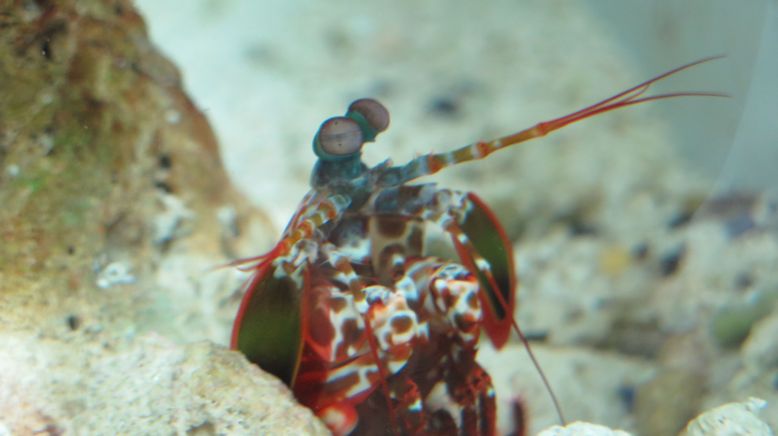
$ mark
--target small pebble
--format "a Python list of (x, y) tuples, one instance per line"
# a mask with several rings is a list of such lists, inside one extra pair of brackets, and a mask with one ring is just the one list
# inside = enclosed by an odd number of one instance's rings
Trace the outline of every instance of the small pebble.
[(662, 276), (668, 277), (676, 273), (686, 253), (686, 246), (681, 244), (678, 248), (666, 254), (661, 258), (660, 263), (660, 271)]
[(113, 286), (117, 285), (134, 284), (136, 279), (132, 273), (129, 265), (123, 262), (112, 262), (100, 271), (96, 281), (97, 286), (103, 289), (107, 289)]
[(453, 98), (445, 96), (439, 96), (432, 99), (429, 105), (429, 112), (434, 115), (443, 118), (453, 118), (459, 115), (461, 111), (459, 103)]

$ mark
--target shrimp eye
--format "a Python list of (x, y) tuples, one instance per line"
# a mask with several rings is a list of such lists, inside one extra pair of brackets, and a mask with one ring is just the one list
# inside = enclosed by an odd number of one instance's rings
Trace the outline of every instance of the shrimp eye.
[(364, 98), (355, 101), (351, 103), (346, 114), (347, 117), (352, 118), (359, 122), (363, 130), (364, 137), (366, 142), (374, 140), (376, 135), (387, 129), (390, 119), (388, 110), (380, 103), (374, 99)]
[(357, 122), (351, 118), (343, 117), (333, 117), (323, 122), (319, 129), (314, 142), (314, 150), (319, 157), (326, 158), (331, 158), (346, 157), (358, 152), (364, 142), (362, 130)]

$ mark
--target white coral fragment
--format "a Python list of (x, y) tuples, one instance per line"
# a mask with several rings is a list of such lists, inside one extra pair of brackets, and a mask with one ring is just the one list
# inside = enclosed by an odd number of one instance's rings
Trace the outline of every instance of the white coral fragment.
[(767, 424), (759, 418), (758, 413), (767, 406), (767, 402), (758, 398), (751, 397), (746, 401), (726, 404), (703, 413), (688, 424), (685, 432), (685, 436), (772, 436), (773, 432)]
[(539, 433), (538, 436), (630, 436), (630, 433), (620, 430), (615, 430), (601, 425), (585, 422), (578, 421), (564, 426), (555, 425), (544, 430)]
[(116, 261), (106, 265), (99, 273), (96, 282), (97, 286), (103, 289), (107, 289), (113, 286), (118, 285), (133, 284), (136, 279), (131, 271), (131, 267), (128, 263)]
[(181, 199), (173, 195), (167, 194), (160, 194), (159, 198), (164, 210), (154, 218), (153, 225), (153, 238), (155, 243), (160, 244), (164, 244), (176, 238), (179, 234), (181, 224), (185, 221), (193, 218), (194, 214), (184, 203)]

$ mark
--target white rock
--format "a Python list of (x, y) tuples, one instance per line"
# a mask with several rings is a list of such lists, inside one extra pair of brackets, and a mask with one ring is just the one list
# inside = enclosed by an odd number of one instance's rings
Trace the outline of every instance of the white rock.
[(708, 411), (700, 415), (687, 425), (685, 436), (770, 436), (774, 434), (770, 427), (758, 417), (758, 413), (766, 406), (766, 401), (752, 397), (746, 401), (738, 403), (729, 403)]
[(616, 430), (600, 425), (578, 421), (563, 427), (561, 426), (554, 426), (546, 429), (539, 433), (538, 436), (628, 436), (631, 434), (621, 430)]

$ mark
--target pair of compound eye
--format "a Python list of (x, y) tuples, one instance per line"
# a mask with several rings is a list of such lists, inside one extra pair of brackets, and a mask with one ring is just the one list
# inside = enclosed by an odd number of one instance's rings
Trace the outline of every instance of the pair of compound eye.
[(334, 117), (327, 120), (320, 126), (317, 136), (318, 144), (322, 151), (332, 156), (348, 156), (359, 151), (363, 143), (374, 140), (375, 136), (386, 129), (389, 124), (389, 114), (386, 108), (376, 100), (370, 99), (360, 99), (351, 103), (345, 116)]

